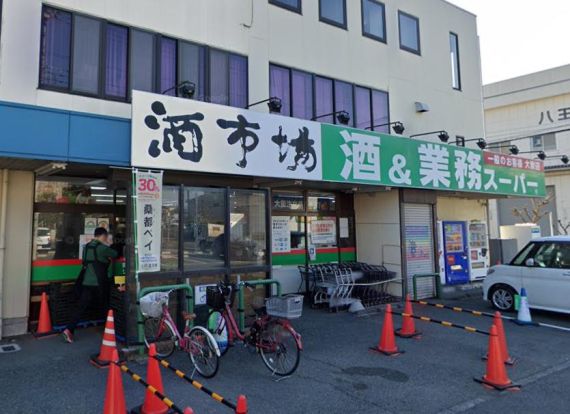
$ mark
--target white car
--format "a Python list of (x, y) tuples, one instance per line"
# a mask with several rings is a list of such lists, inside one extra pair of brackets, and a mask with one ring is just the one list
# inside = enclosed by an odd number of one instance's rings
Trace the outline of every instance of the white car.
[(521, 288), (525, 288), (528, 296), (529, 306), (533, 308), (565, 313), (570, 313), (570, 236), (554, 236), (534, 239), (521, 250), (509, 264), (491, 267), (483, 284), (483, 295), (485, 300), (491, 301), (493, 307), (501, 311), (514, 311), (515, 295), (521, 293)]

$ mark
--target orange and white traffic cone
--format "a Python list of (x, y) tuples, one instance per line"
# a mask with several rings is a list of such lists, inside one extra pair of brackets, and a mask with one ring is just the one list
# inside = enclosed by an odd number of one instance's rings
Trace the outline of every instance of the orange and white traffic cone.
[(237, 402), (235, 413), (236, 414), (246, 414), (248, 413), (247, 400), (246, 396), (244, 395), (239, 395)]
[(474, 380), (488, 387), (491, 387), (498, 390), (515, 389), (521, 388), (520, 386), (513, 384), (509, 378), (505, 367), (497, 330), (497, 326), (493, 325), (490, 331), (488, 357), (486, 367), (486, 372), (482, 378), (474, 378)]
[(49, 336), (54, 334), (52, 326), (48, 303), (48, 299), (47, 295), (44, 291), (41, 296), (39, 319), (37, 329), (35, 333), (34, 332), (34, 337), (39, 338)]
[(399, 351), (396, 344), (395, 340), (393, 323), (392, 310), (391, 306), (389, 303), (386, 307), (384, 320), (382, 328), (380, 340), (378, 346), (370, 349), (390, 356), (395, 356), (403, 353), (403, 351)]
[(406, 297), (404, 312), (405, 315), (402, 316), (402, 325), (401, 329), (397, 329), (395, 332), (396, 335), (403, 338), (412, 338), (420, 336), (421, 332), (416, 330), (413, 316), (413, 310), (409, 294)]
[[(157, 356), (155, 344), (151, 344), (149, 348), (148, 357), (146, 382), (160, 393), (163, 395), (164, 391), (159, 362), (155, 357)], [(131, 414), (165, 414), (171, 412), (168, 406), (160, 399), (147, 389), (143, 405), (131, 410)]]
[[(497, 327), (497, 332), (501, 349), (502, 356), (506, 365), (515, 365), (516, 360), (509, 355), (509, 354), (504, 326), (502, 320), (501, 313), (497, 311), (494, 315), (493, 325)], [(482, 358), (487, 360), (488, 356), (486, 355)]]
[(99, 354), (91, 355), (90, 362), (94, 365), (99, 368), (107, 368), (112, 360), (113, 355), (113, 351), (116, 350), (116, 342), (114, 326), (114, 321), (113, 310), (109, 310), (106, 321), (101, 345)]
[[(124, 394), (124, 389), (121, 374), (121, 370), (118, 365), (112, 363), (109, 370), (105, 398), (103, 414), (124, 414), (127, 412)], [(112, 356), (113, 362), (118, 362), (119, 360), (117, 349), (112, 352)]]

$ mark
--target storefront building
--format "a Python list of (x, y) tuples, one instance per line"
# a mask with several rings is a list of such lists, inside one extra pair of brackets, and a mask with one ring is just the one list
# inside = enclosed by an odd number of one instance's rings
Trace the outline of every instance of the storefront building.
[[(22, 2), (3, 0), (0, 31), (0, 166), (3, 170), (0, 238), (2, 335), (9, 336), (29, 331), (36, 317), (40, 292), (61, 295), (79, 272), (81, 247), (95, 226), (108, 226), (124, 259), (115, 266), (115, 275), (126, 275), (129, 313), (135, 307), (136, 288), (185, 280), (196, 287), (224, 278), (277, 278), (287, 293), (301, 289), (298, 265), (354, 261), (383, 264), (406, 282), (413, 275), (439, 269), (438, 222), (463, 222), (486, 223), (486, 199), (504, 196), (542, 196), (544, 189), (540, 163), (526, 166), (514, 156), (514, 169), (480, 150), (446, 145), (442, 141), (483, 136), (480, 66), (475, 16), (441, 0), (414, 2), (272, 0), (247, 2), (250, 8), (232, 0), (187, 2), (174, 0), (169, 8), (148, 2), (142, 13), (138, 1), (77, 3), (67, 0)], [(160, 267), (151, 272), (136, 272), (133, 261), (135, 240), (132, 169), (163, 171), (160, 240)], [(249, 105), (277, 96), (282, 104), (279, 113), (268, 114), (266, 105)], [(417, 140), (389, 134), (393, 128), (407, 136), (422, 135)], [(465, 230), (448, 236), (452, 242), (466, 235)], [(66, 308), (57, 309), (64, 321)]]
[[(484, 88), (485, 124), (487, 137), (491, 145), (507, 153), (513, 144), (526, 157), (536, 160), (544, 156), (545, 171), (548, 201), (540, 210), (541, 217), (538, 223), (542, 236), (566, 234), (570, 231), (570, 201), (567, 189), (570, 185), (570, 166), (567, 158), (570, 154), (570, 66), (567, 65), (483, 86)], [(512, 214), (514, 208), (532, 210), (536, 205), (529, 200), (519, 199), (506, 199), (493, 202), (491, 210), (491, 237), (496, 238), (500, 237), (500, 227), (528, 221), (528, 217), (520, 217)]]

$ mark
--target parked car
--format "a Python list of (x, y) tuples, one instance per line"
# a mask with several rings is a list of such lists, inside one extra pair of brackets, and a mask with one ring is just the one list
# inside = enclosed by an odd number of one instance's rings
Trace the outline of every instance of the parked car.
[(40, 227), (36, 229), (36, 237), (35, 239), (36, 247), (39, 250), (51, 249), (51, 236), (50, 229), (48, 228)]
[(533, 239), (519, 252), (509, 264), (492, 266), (489, 270), (483, 285), (484, 300), (489, 300), (496, 309), (503, 311), (513, 311), (515, 306), (515, 295), (520, 293), (522, 287), (526, 288), (530, 308), (541, 309), (565, 313), (570, 313), (570, 236), (554, 236)]

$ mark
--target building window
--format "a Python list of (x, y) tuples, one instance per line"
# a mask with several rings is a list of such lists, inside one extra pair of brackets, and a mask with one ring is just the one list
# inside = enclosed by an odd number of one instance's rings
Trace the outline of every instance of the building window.
[[(315, 78), (315, 116), (319, 122), (326, 123), (334, 123), (333, 115), (328, 115), (334, 112), (334, 107), (333, 103), (334, 99), (333, 90), (333, 80), (317, 76)], [(329, 116), (322, 116), (327, 115)]]
[(177, 44), (176, 40), (169, 38), (161, 37), (160, 42), (160, 82), (159, 93), (172, 96), (176, 96), (177, 92), (176, 90), (177, 54)]
[[(101, 25), (99, 20), (76, 15), (73, 21), (73, 36), (72, 69), (72, 90), (88, 94), (97, 95), (99, 91), (99, 66), (101, 29)], [(89, 48), (84, 46), (89, 44)]]
[(209, 65), (210, 69), (209, 76), (210, 98), (210, 102), (244, 108), (248, 105), (247, 99), (248, 95), (247, 91), (248, 87), (247, 76), (247, 58), (226, 52), (212, 49), (210, 53)]
[(129, 100), (133, 89), (177, 96), (176, 85), (182, 81), (190, 81), (196, 85), (194, 99), (245, 108), (248, 102), (248, 61), (247, 57), (206, 47), (144, 31), (114, 24), (105, 21), (44, 6), (42, 12), (39, 86), (48, 89), (115, 100)]
[(49, 7), (44, 7), (42, 15), (41, 44), (40, 67), (40, 85), (44, 87), (64, 89), (68, 89), (70, 81), (71, 32), (71, 27), (72, 17), (71, 13), (65, 12)]
[(153, 33), (132, 29), (130, 36), (130, 80), (131, 90), (138, 90), (142, 91), (153, 92), (155, 88), (154, 84), (155, 76), (155, 37)]
[(390, 120), (389, 111), (389, 96), (387, 92), (376, 90), (372, 90), (372, 119), (374, 127), (373, 130), (379, 132), (390, 133), (390, 129), (389, 125)]
[(347, 29), (346, 8), (346, 0), (319, 0), (319, 13), (320, 21), (337, 26), (343, 28)]
[(531, 137), (531, 146), (533, 151), (543, 151), (556, 150), (557, 147), (556, 142), (556, 136), (554, 133), (547, 134)]
[(301, 0), (269, 0), (269, 3), (278, 6), (301, 14), (302, 10)]
[(179, 243), (179, 219), (180, 207), (179, 203), (180, 197), (180, 188), (177, 186), (164, 186), (163, 190), (162, 205), (161, 243), (161, 271), (174, 271), (179, 270), (179, 253), (178, 249)]
[(291, 82), (290, 77), (290, 69), (270, 64), (270, 96), (280, 98), (282, 105), (280, 114), (286, 116), (291, 116), (291, 111), (290, 99), (291, 93), (290, 86)]
[(420, 38), (419, 19), (411, 15), (399, 10), (398, 14), (399, 22), (400, 49), (408, 51), (419, 55), (421, 54), (420, 43)]
[(384, 4), (376, 0), (362, 0), (362, 27), (363, 35), (386, 43), (386, 33), (385, 8)]
[(267, 260), (267, 240), (266, 227), (267, 223), (266, 200), (267, 193), (262, 191), (250, 190), (232, 190), (229, 197), (230, 207), (231, 226), (230, 233), (230, 259), (232, 266), (260, 266), (265, 264)]
[(205, 47), (187, 42), (179, 41), (178, 44), (178, 51), (179, 55), (178, 60), (178, 78), (180, 82), (184, 81), (188, 81), (192, 82), (196, 85), (194, 99), (204, 101), (205, 99)]
[[(335, 108), (335, 112), (343, 111), (347, 112), (350, 116), (350, 121), (348, 125), (353, 127), (354, 123), (354, 118), (353, 91), (353, 85), (349, 83), (340, 81), (335, 81), (334, 84)], [(334, 121), (337, 122), (336, 116)]]
[(127, 91), (127, 72), (128, 50), (128, 28), (113, 24), (107, 24), (106, 31), (105, 89), (105, 96), (118, 99), (126, 99)]
[(461, 90), (460, 60), (459, 55), (459, 45), (458, 36), (454, 33), (450, 33), (450, 57), (451, 61), (452, 83), (452, 87), (457, 90)]
[(292, 116), (301, 119), (312, 119), (313, 115), (313, 78), (311, 74), (295, 70), (291, 70), (292, 96)]

